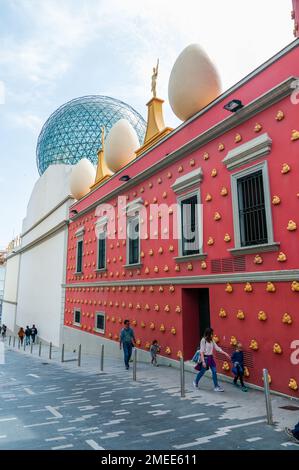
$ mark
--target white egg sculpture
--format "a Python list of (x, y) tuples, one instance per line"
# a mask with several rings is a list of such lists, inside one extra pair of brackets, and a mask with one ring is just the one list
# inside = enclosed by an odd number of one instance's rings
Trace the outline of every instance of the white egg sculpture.
[(135, 158), (135, 152), (140, 146), (138, 138), (135, 130), (129, 122), (125, 119), (121, 119), (116, 122), (110, 131), (105, 142), (105, 146), (104, 159), (106, 164), (111, 171), (116, 172), (120, 170), (124, 166)]
[(70, 190), (71, 194), (74, 198), (78, 200), (84, 196), (90, 191), (90, 187), (95, 181), (96, 174), (96, 170), (92, 164), (87, 158), (83, 158), (73, 167), (72, 172), (70, 178)]
[(176, 60), (171, 71), (168, 87), (168, 94), (170, 106), (177, 117), (183, 121), (188, 119), (199, 111), (221, 94), (221, 85), (219, 76), (217, 70), (204, 50), (197, 44), (191, 44), (182, 51)]

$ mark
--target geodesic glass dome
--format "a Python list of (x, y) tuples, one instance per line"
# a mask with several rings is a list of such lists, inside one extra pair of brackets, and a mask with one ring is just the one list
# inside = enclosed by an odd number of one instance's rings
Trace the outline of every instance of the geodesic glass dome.
[(97, 154), (101, 147), (101, 127), (105, 127), (105, 137), (108, 134), (111, 128), (116, 122), (122, 118), (127, 119), (136, 131), (140, 144), (142, 144), (144, 139), (146, 124), (142, 116), (129, 105), (119, 100), (110, 97), (97, 95), (92, 95), (74, 99), (59, 107), (48, 119), (44, 125), (38, 138), (36, 154), (37, 156), (37, 166), (40, 175), (44, 173), (48, 166), (55, 164), (69, 164), (73, 165), (86, 156), (95, 166), (97, 163)]

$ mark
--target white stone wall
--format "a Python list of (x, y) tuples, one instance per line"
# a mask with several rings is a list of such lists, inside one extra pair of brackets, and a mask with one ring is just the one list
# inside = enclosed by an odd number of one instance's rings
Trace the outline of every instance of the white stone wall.
[[(7, 300), (16, 303), (15, 307), (12, 303), (7, 303), (5, 307), (5, 319), (10, 330), (17, 332), (20, 325), (24, 328), (29, 325), (35, 324), (38, 330), (38, 335), (43, 341), (52, 342), (54, 346), (59, 346), (63, 321), (63, 298), (64, 290), (61, 285), (65, 282), (65, 274), (67, 239), (67, 224), (69, 207), (73, 201), (69, 196), (69, 178), (73, 167), (66, 165), (53, 165), (47, 169), (34, 186), (27, 208), (27, 213), (23, 223), (22, 245), (18, 256), (10, 259), (8, 263), (15, 263), (14, 259), (19, 259), (20, 267), (8, 273)], [(18, 270), (19, 274), (18, 283), (16, 282)]]
[(16, 323), (18, 327), (35, 324), (38, 330), (38, 334), (41, 339), (48, 342), (52, 341), (53, 345), (59, 345), (60, 337), (62, 311), (61, 304), (61, 293), (62, 289), (61, 285), (64, 281), (64, 271), (65, 241), (67, 226), (54, 235), (48, 238), (43, 242), (35, 245), (29, 249), (22, 253), (20, 268), (19, 287), (17, 305)]
[(18, 279), (20, 255), (15, 255), (7, 259), (6, 266), (5, 278), (4, 287), (3, 302), (2, 311), (2, 323), (6, 324), (9, 330), (14, 331), (15, 329), (15, 318), (17, 301)]

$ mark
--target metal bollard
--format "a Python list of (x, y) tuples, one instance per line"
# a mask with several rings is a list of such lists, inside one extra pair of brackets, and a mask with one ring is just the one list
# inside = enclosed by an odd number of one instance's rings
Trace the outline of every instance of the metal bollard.
[(30, 352), (32, 355), (33, 351), (33, 343), (32, 341), (30, 348)]
[(133, 353), (133, 381), (137, 381), (137, 348), (134, 348)]
[(41, 355), (42, 344), (40, 340), (39, 345), (39, 358)]
[(82, 366), (81, 365), (81, 345), (80, 343), (78, 350), (78, 367)]
[[(16, 339), (14, 335), (13, 340), (13, 347), (15, 347), (15, 341)], [(20, 340), (19, 339), (19, 341), (20, 341)]]
[(21, 346), (21, 342), (19, 338), (18, 343), (18, 348), (19, 350)]
[(9, 347), (11, 344), (11, 336), (9, 336)]
[(62, 344), (61, 358), (61, 362), (64, 362), (64, 344)]
[(100, 367), (101, 373), (104, 369), (104, 344), (102, 344), (101, 347), (101, 358)]
[(25, 352), (26, 349), (26, 341), (24, 341), (24, 347), (23, 348)]
[(52, 359), (52, 342), (50, 342), (49, 347), (49, 359)]
[(185, 397), (185, 376), (184, 361), (183, 357), (180, 357), (180, 375), (181, 393), (181, 397)]
[(275, 424), (273, 422), (272, 403), (271, 405), (270, 389), (269, 384), (268, 370), (263, 368), (264, 391), (265, 395), (266, 406), (267, 418), (267, 424), (271, 425)]

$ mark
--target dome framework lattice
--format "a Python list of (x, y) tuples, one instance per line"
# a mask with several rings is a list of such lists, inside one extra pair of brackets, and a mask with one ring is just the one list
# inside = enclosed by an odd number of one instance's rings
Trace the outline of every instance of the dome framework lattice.
[(144, 139), (146, 124), (141, 115), (129, 105), (119, 100), (107, 96), (97, 95), (90, 95), (71, 100), (60, 107), (50, 116), (44, 125), (39, 136), (37, 146), (36, 155), (39, 174), (43, 174), (50, 165), (57, 164), (67, 164), (74, 165), (83, 158), (88, 158), (95, 166), (97, 163), (97, 153), (102, 148), (101, 139), (101, 128), (104, 127), (106, 137), (114, 124), (122, 118), (128, 120), (135, 130), (137, 134), (140, 144), (142, 144)]

